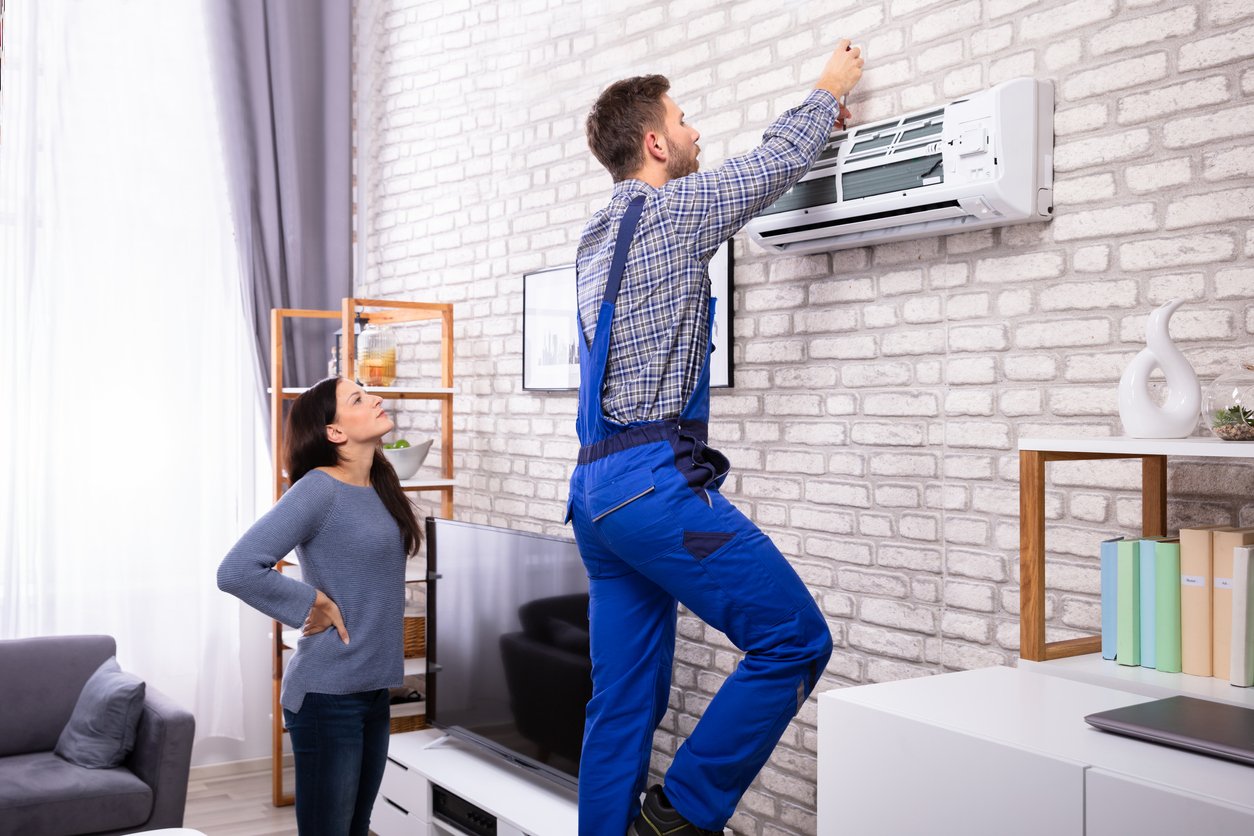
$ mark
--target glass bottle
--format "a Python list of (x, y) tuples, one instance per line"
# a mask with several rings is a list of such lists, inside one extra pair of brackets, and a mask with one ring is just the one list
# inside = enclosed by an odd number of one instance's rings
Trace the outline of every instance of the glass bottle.
[[(334, 332), (331, 356), (331, 364), (329, 364), (329, 376), (339, 377), (343, 375), (342, 364), (342, 359), (346, 352), (343, 329), (339, 328)], [(354, 346), (365, 322), (364, 317), (359, 313), (355, 315), (353, 332)]]
[(1224, 440), (1235, 441), (1254, 441), (1254, 363), (1245, 363), (1237, 370), (1220, 376), (1207, 386), (1203, 395), (1202, 416), (1207, 426), (1214, 435)]
[(391, 387), (396, 380), (396, 338), (392, 329), (385, 325), (376, 325), (368, 323), (362, 330), (357, 339), (357, 378), (362, 385), (373, 387)]

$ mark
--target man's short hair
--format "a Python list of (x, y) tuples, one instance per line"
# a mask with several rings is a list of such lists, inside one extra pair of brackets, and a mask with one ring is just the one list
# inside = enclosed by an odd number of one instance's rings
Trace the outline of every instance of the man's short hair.
[(665, 76), (655, 74), (624, 79), (612, 84), (601, 93), (587, 117), (586, 132), (589, 146), (596, 158), (610, 173), (614, 182), (623, 180), (643, 166), (645, 161), (642, 140), (645, 133), (650, 130), (661, 132), (665, 129), (665, 108), (661, 97), (669, 90), (670, 82)]

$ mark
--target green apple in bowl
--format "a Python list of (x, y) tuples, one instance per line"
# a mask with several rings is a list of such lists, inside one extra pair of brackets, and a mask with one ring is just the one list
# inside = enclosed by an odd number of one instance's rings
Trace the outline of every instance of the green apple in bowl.
[(383, 453), (396, 472), (399, 479), (404, 480), (412, 478), (424, 461), (433, 443), (433, 438), (412, 444), (404, 438), (390, 443), (383, 445)]

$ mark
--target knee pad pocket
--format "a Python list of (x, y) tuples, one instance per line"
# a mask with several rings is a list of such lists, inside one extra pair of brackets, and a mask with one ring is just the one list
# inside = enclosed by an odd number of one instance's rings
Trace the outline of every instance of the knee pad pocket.
[(734, 607), (748, 617), (746, 624), (755, 627), (771, 627), (793, 617), (803, 607), (815, 607), (810, 594), (786, 560), (762, 533), (732, 535), (703, 532), (684, 532), (685, 547), (695, 540), (695, 545), (707, 547), (714, 544), (714, 538), (726, 538), (722, 545), (699, 557), (688, 548), (714, 582), (723, 589)]

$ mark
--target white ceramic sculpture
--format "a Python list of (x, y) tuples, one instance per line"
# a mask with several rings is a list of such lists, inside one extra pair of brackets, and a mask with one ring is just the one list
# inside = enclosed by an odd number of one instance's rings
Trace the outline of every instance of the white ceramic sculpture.
[[(1146, 329), (1147, 347), (1136, 355), (1125, 370), (1119, 385), (1119, 410), (1125, 433), (1133, 438), (1184, 438), (1192, 434), (1198, 419), (1201, 396), (1200, 384), (1192, 366), (1170, 339), (1168, 329), (1170, 318), (1184, 300), (1178, 298), (1154, 310), (1149, 317)], [(1166, 379), (1167, 396), (1162, 406), (1156, 404), (1149, 390), (1150, 376), (1155, 368), (1161, 369)]]

